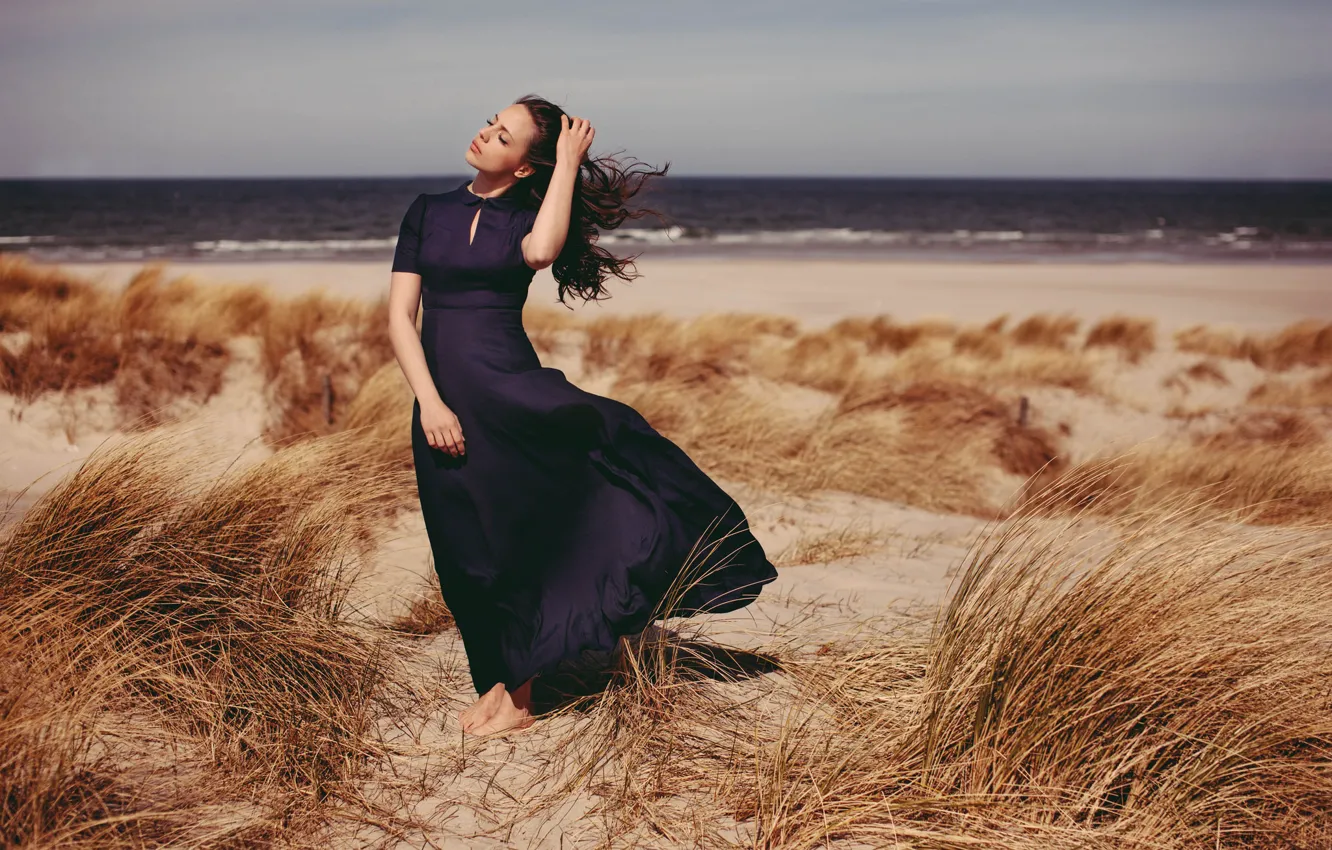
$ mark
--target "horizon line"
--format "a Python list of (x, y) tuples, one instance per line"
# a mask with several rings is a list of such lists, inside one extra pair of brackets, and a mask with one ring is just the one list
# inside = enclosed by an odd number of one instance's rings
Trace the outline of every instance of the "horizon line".
[[(684, 179), (807, 180), (977, 181), (1117, 182), (1292, 183), (1332, 183), (1332, 177), (1214, 176), (1070, 175), (988, 175), (944, 174), (911, 175), (903, 174), (808, 174), (730, 173), (711, 173), (669, 174), (653, 180)], [(216, 175), (185, 174), (165, 175), (62, 175), (20, 176), (0, 175), (0, 182), (89, 181), (181, 181), (350, 180), (428, 180), (448, 178), (470, 178), (466, 172), (430, 174), (238, 174)]]

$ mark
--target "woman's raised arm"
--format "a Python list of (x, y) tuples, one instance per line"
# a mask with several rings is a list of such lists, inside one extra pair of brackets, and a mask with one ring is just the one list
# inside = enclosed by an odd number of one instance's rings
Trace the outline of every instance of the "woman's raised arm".
[(580, 166), (594, 137), (595, 131), (586, 119), (561, 115), (561, 133), (557, 141), (556, 164), (546, 192), (530, 233), (522, 240), (522, 252), (525, 262), (531, 267), (539, 270), (552, 264), (559, 255), (567, 238), (571, 217), (572, 200)]

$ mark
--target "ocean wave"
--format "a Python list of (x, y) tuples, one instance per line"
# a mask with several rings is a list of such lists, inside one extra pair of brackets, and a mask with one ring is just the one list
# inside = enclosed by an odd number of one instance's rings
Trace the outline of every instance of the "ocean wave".
[[(834, 247), (914, 247), (935, 248), (996, 247), (1029, 245), (1033, 250), (1043, 246), (1066, 250), (1170, 244), (1177, 248), (1198, 247), (1240, 250), (1273, 243), (1272, 236), (1258, 229), (1245, 227), (1218, 234), (1179, 233), (1169, 234), (1159, 229), (1122, 233), (1054, 232), (952, 230), (947, 232), (870, 230), (850, 228), (825, 228), (712, 232), (704, 229), (672, 227), (668, 228), (629, 228), (601, 233), (598, 243), (604, 246), (643, 247)], [(197, 255), (296, 255), (381, 254), (396, 248), (397, 236), (381, 238), (294, 240), (286, 239), (236, 240), (224, 239), (192, 242), (189, 251)], [(178, 252), (179, 246), (137, 246), (133, 250), (120, 246), (79, 246), (75, 249), (155, 254)], [(1332, 250), (1332, 242), (1306, 238), (1298, 240), (1279, 240), (1280, 249), (1288, 251)], [(24, 246), (51, 242), (53, 237), (29, 236), (0, 236), (0, 245)]]
[(602, 233), (598, 241), (607, 246), (654, 246), (684, 248), (691, 246), (743, 247), (782, 246), (818, 248), (822, 246), (865, 246), (869, 248), (985, 249), (1024, 248), (1031, 250), (1053, 249), (1061, 252), (1103, 249), (1197, 249), (1248, 250), (1258, 245), (1293, 253), (1332, 251), (1332, 241), (1278, 238), (1262, 229), (1244, 225), (1224, 233), (1168, 232), (1160, 227), (1123, 233), (1097, 233), (1080, 230), (1053, 230), (1049, 233), (1018, 230), (875, 230), (849, 228), (818, 228), (783, 230), (740, 230), (736, 232), (711, 232), (702, 228), (629, 228)]
[[(1240, 257), (1288, 258), (1299, 261), (1332, 256), (1332, 239), (1306, 235), (1293, 239), (1260, 228), (1244, 226), (1219, 233), (1160, 229), (1113, 233), (1077, 231), (972, 230), (929, 231), (834, 228), (727, 230), (711, 231), (704, 228), (624, 228), (600, 234), (599, 243), (610, 250), (739, 256), (808, 254), (993, 258), (1060, 257), (1171, 259)], [(18, 235), (0, 237), (0, 251), (28, 252), (54, 262), (153, 261), (176, 259), (221, 260), (383, 260), (391, 256), (397, 242), (396, 236), (329, 239), (218, 239), (169, 244), (81, 244), (50, 236)]]
[(17, 235), (13, 236), (0, 236), (0, 245), (23, 245), (48, 243), (54, 241), (54, 236)]
[(599, 240), (602, 244), (683, 245), (753, 246), (774, 245), (786, 246), (815, 245), (909, 245), (993, 243), (1032, 241), (1087, 241), (1088, 235), (1031, 234), (1021, 231), (975, 231), (961, 230), (939, 232), (867, 230), (851, 228), (822, 228), (783, 230), (763, 230), (715, 233), (702, 230), (673, 227), (661, 229), (627, 229), (603, 234)]
[(331, 252), (374, 251), (395, 248), (398, 237), (380, 238), (315, 240), (261, 240), (245, 241), (231, 240), (199, 241), (192, 244), (194, 251), (219, 254), (236, 253), (275, 253)]
[(672, 227), (652, 229), (629, 228), (601, 234), (598, 241), (604, 245), (652, 245), (656, 246), (679, 245), (791, 245), (814, 244), (888, 244), (907, 240), (908, 234), (885, 231), (861, 230), (850, 228), (827, 228), (784, 230), (763, 230), (732, 232), (713, 232), (702, 229)]
[[(628, 228), (602, 234), (599, 240), (602, 245), (645, 246), (794, 246), (941, 247), (1047, 245), (1066, 249), (1173, 244), (1179, 247), (1195, 245), (1244, 249), (1262, 236), (1256, 228), (1238, 228), (1234, 231), (1210, 236), (1193, 233), (1168, 233), (1161, 228), (1123, 233), (1070, 232), (1033, 232), (1018, 230), (889, 231), (848, 228), (825, 228), (723, 232), (672, 227), (651, 229)], [(1282, 248), (1302, 250), (1314, 247), (1327, 251), (1332, 245), (1306, 240), (1284, 242)]]
[[(1332, 190), (1327, 182), (932, 180), (798, 178), (671, 178), (661, 183), (653, 203), (668, 219), (632, 219), (600, 236), (605, 247), (619, 253), (687, 256), (871, 256), (987, 260), (1064, 258), (1169, 260), (1332, 259), (1332, 229), (1326, 213)], [(268, 180), (80, 180), (0, 182), (0, 253), (27, 253), (52, 260), (388, 261), (404, 208), (420, 190), (452, 189), (458, 185), (452, 176), (435, 178)]]

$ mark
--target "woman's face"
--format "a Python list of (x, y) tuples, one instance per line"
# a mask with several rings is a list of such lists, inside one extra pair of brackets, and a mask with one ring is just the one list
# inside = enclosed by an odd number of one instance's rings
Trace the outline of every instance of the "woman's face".
[(487, 121), (474, 138), (465, 156), (467, 163), (479, 171), (494, 174), (514, 174), (520, 178), (532, 172), (525, 160), (529, 147), (536, 135), (536, 126), (526, 107), (521, 104), (512, 104)]

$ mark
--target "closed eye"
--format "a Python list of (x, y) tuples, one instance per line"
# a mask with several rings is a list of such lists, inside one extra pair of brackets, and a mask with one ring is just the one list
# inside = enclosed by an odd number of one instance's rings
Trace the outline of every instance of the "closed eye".
[[(501, 143), (507, 146), (509, 142), (504, 136), (503, 132), (503, 128), (501, 128), (501, 132), (499, 136)], [(493, 119), (486, 119), (487, 125), (495, 125), (495, 120)]]

